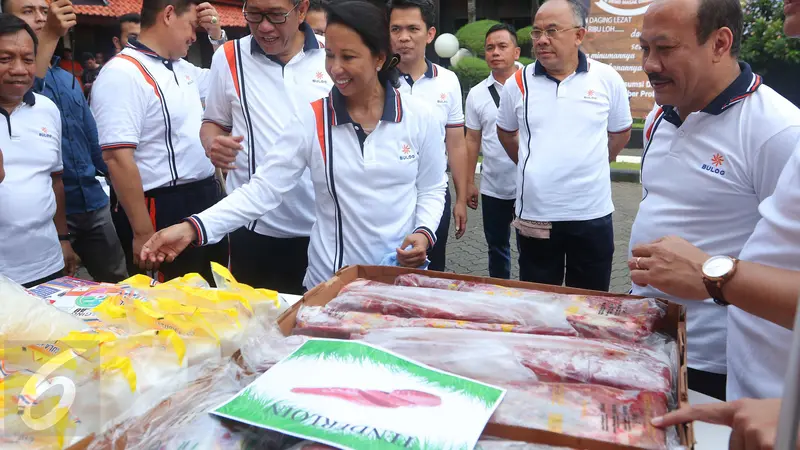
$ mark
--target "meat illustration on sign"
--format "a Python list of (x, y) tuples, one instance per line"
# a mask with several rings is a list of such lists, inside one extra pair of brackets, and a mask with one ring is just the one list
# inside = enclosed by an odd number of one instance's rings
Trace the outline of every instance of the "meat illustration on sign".
[(441, 398), (435, 395), (415, 390), (394, 390), (391, 392), (376, 390), (371, 390), (352, 388), (341, 388), (330, 387), (326, 388), (294, 388), (290, 391), (296, 394), (302, 394), (338, 398), (362, 406), (389, 408), (414, 407), (435, 407), (441, 405)]

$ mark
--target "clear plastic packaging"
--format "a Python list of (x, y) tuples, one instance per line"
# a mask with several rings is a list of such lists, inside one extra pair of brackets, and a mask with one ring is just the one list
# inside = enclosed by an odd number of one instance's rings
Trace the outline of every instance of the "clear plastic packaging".
[(676, 433), (655, 428), (650, 424), (650, 420), (667, 412), (666, 398), (663, 394), (639, 391), (627, 391), (598, 385), (542, 383), (515, 388), (510, 386), (504, 399), (490, 420), (497, 423), (545, 430), (580, 437), (656, 450), (673, 448), (678, 445)]
[(486, 438), (482, 438), (478, 443), (474, 450), (576, 450), (568, 447), (558, 447), (542, 444), (535, 444), (517, 441), (513, 441), (498, 439)]
[[(511, 298), (525, 303), (529, 315), (551, 315), (551, 309), (557, 304), (560, 308), (558, 314), (578, 333), (584, 337), (630, 341), (638, 341), (646, 338), (653, 332), (656, 322), (666, 314), (664, 306), (653, 298), (637, 299), (620, 299), (611, 297), (562, 294), (488, 284), (438, 278), (415, 274), (405, 274), (397, 277), (394, 284), (398, 286), (424, 288), (494, 296), (493, 304), (501, 304), (505, 306)], [(370, 282), (362, 287), (357, 279), (352, 290), (378, 288), (377, 282)]]
[(25, 343), (33, 343), (53, 341), (73, 331), (81, 330), (89, 328), (83, 321), (50, 305), (40, 298), (29, 293), (21, 286), (4, 276), (0, 274), (0, 341), (13, 342), (13, 345), (21, 345)]
[(365, 341), (448, 372), (490, 383), (524, 383), (552, 382), (590, 383), (619, 388), (659, 392), (673, 399), (675, 391), (674, 375), (677, 362), (674, 357), (674, 342), (661, 341), (654, 347), (637, 344), (555, 336), (531, 335), (448, 329), (397, 328), (393, 329), (372, 330), (361, 337)]
[(430, 328), (463, 329), (528, 334), (557, 334), (558, 330), (545, 327), (538, 327), (508, 324), (475, 322), (463, 320), (454, 320), (423, 318), (407, 318), (373, 313), (350, 311), (332, 311), (326, 307), (304, 306), (298, 310), (294, 333), (320, 337), (348, 339), (353, 335), (367, 332), (374, 329), (395, 328)]

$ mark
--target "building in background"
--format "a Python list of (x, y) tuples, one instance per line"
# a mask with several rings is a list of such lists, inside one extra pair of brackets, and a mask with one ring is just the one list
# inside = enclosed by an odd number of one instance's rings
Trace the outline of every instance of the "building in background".
[[(63, 48), (68, 48), (74, 45), (73, 54), (79, 55), (84, 52), (102, 52), (107, 59), (114, 54), (112, 38), (117, 31), (117, 18), (128, 13), (141, 13), (142, 0), (77, 0), (75, 9), (78, 15), (78, 24), (75, 28), (74, 37), (74, 43), (61, 43), (55, 54), (60, 54)], [(210, 0), (220, 15), (221, 23), (226, 32), (229, 39), (234, 39), (249, 34), (242, 13), (243, 2), (239, 0)], [(204, 32), (198, 31), (197, 42), (190, 49), (187, 59), (198, 66), (205, 67), (210, 67), (213, 50)]]

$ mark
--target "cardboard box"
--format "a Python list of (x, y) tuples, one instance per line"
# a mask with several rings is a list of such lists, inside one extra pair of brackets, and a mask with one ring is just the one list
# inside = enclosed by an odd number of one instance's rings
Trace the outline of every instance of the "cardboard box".
[[(283, 334), (289, 336), (296, 324), (296, 313), (302, 305), (323, 306), (335, 298), (343, 287), (358, 278), (363, 278), (392, 284), (398, 275), (410, 273), (432, 276), (439, 278), (494, 284), (510, 287), (532, 289), (549, 292), (572, 294), (597, 295), (619, 298), (628, 298), (633, 299), (641, 297), (517, 281), (427, 271), (385, 266), (365, 266), (357, 265), (343, 268), (330, 279), (307, 292), (303, 299), (279, 317), (278, 324)], [(624, 450), (639, 448), (629, 446), (582, 438), (542, 430), (489, 423), (483, 432), (488, 435), (513, 440), (595, 450)], [(686, 360), (686, 331), (685, 310), (682, 305), (659, 300), (667, 306), (667, 314), (656, 326), (656, 330), (673, 337), (677, 342), (679, 354), (678, 397), (679, 407), (688, 405), (688, 384)], [(694, 441), (692, 425), (688, 424), (677, 428), (681, 444), (689, 448), (694, 448)]]

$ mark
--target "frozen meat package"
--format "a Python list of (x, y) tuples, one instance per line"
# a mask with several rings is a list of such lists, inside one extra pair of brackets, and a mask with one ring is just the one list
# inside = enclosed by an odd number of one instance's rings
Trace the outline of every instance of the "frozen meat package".
[(677, 353), (675, 342), (654, 334), (648, 345), (589, 339), (448, 329), (396, 328), (373, 330), (360, 336), (364, 341), (443, 370), (489, 383), (520, 384), (543, 382), (589, 383), (629, 390), (642, 390), (662, 393), (672, 400), (676, 391)]
[[(527, 316), (547, 317), (552, 320), (558, 319), (558, 327), (568, 327), (584, 337), (637, 341), (648, 337), (653, 331), (656, 322), (666, 314), (665, 307), (653, 298), (635, 299), (623, 299), (609, 296), (564, 294), (466, 281), (445, 279), (416, 274), (402, 274), (395, 279), (395, 285), (399, 287), (413, 287), (425, 289), (425, 298), (436, 297), (453, 300), (466, 298), (463, 294), (481, 295), (473, 298), (477, 301), (486, 301), (486, 296), (495, 297), (488, 303), (484, 303), (488, 309), (502, 303), (504, 309), (510, 307), (512, 318), (519, 309), (525, 309)], [(365, 280), (356, 280), (345, 287), (342, 292), (356, 292), (381, 294), (386, 292), (378, 288), (386, 284)], [(393, 298), (376, 297), (385, 301), (401, 301), (406, 299), (396, 294)], [(453, 297), (440, 291), (458, 292), (463, 295)], [(434, 288), (437, 292), (427, 291)]]

